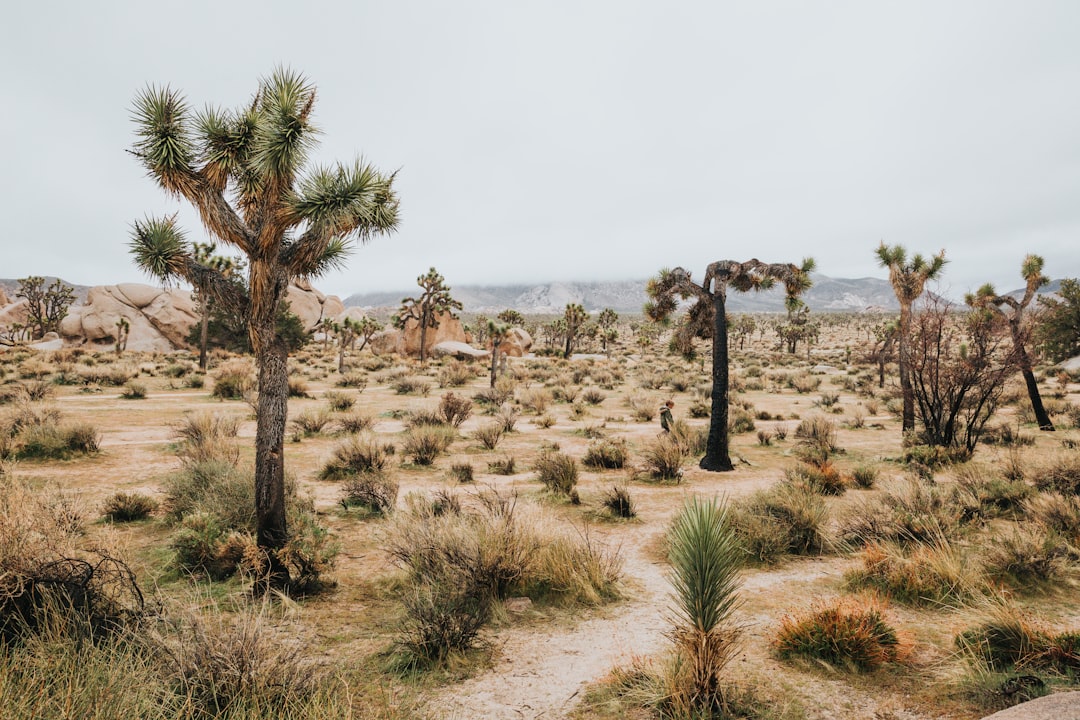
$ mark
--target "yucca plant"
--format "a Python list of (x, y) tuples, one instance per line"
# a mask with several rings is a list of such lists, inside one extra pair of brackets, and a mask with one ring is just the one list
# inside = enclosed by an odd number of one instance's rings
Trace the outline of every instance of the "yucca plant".
[(738, 629), (733, 622), (733, 615), (740, 602), (737, 594), (742, 552), (729, 521), (727, 504), (716, 499), (705, 500), (695, 497), (688, 501), (674, 521), (668, 535), (670, 560), (672, 567), (671, 580), (675, 595), (674, 627), (671, 634), (680, 655), (687, 660), (688, 686), (680, 689), (695, 708), (723, 709), (724, 699), (720, 684), (720, 674), (737, 650)]

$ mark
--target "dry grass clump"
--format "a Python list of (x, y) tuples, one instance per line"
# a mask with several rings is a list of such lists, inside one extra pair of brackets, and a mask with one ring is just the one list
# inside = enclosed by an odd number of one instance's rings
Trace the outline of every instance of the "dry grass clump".
[(214, 386), (211, 392), (212, 396), (222, 399), (244, 399), (245, 395), (255, 390), (255, 375), (253, 363), (250, 359), (242, 358), (232, 358), (220, 364), (213, 374)]
[(296, 376), (292, 376), (288, 378), (288, 398), (310, 399), (312, 397), (309, 391), (309, 385), (304, 379)]
[(477, 427), (472, 433), (473, 438), (480, 442), (481, 445), (488, 450), (494, 450), (504, 435), (504, 427), (502, 423), (496, 421), (486, 423)]
[(945, 537), (939, 537), (935, 541), (907, 547), (893, 542), (874, 542), (860, 552), (862, 565), (845, 575), (848, 587), (878, 591), (898, 601), (915, 605), (943, 605), (956, 606), (978, 595), (984, 587), (984, 578), (979, 566), (958, 547)]
[(824, 499), (810, 488), (785, 482), (780, 482), (765, 490), (758, 491), (746, 499), (732, 503), (731, 523), (742, 550), (750, 562), (768, 564), (775, 563), (787, 555), (814, 555), (826, 552), (832, 545), (828, 530), (829, 510)]
[(83, 422), (62, 422), (62, 416), (59, 410), (53, 407), (31, 403), (22, 403), (6, 411), (0, 418), (0, 461), (32, 459), (65, 459), (75, 455), (97, 453), (100, 448), (100, 434), (91, 424)]
[(402, 453), (417, 465), (426, 466), (432, 464), (437, 457), (448, 449), (453, 442), (455, 435), (454, 431), (443, 426), (424, 426), (410, 429), (405, 433), (402, 443)]
[(675, 438), (668, 433), (646, 443), (641, 453), (641, 462), (638, 471), (634, 474), (636, 479), (656, 481), (669, 481), (680, 482), (683, 476), (682, 465), (686, 458), (684, 449)]
[(837, 427), (833, 421), (821, 416), (816, 416), (801, 420), (795, 431), (795, 437), (803, 441), (808, 445), (814, 448), (821, 449), (829, 453), (834, 453), (840, 450), (837, 444)]
[(440, 368), (437, 378), (439, 388), (454, 387), (462, 387), (476, 377), (476, 372), (473, 367), (460, 361), (455, 360)]
[(991, 579), (1008, 584), (1021, 591), (1044, 588), (1049, 584), (1062, 579), (1071, 568), (1068, 546), (1062, 537), (1041, 527), (1017, 526), (1009, 533), (996, 535), (988, 540), (983, 549), (982, 560), (984, 570)]
[(80, 383), (84, 385), (97, 385), (118, 387), (122, 386), (137, 376), (139, 371), (134, 368), (126, 365), (109, 364), (98, 366), (80, 366), (76, 371)]
[(121, 491), (109, 497), (102, 505), (102, 515), (107, 519), (114, 522), (130, 522), (145, 519), (158, 509), (158, 502), (146, 494), (135, 492), (130, 493)]
[(610, 552), (593, 543), (587, 532), (571, 534), (561, 530), (541, 512), (519, 507), (515, 498), (489, 491), (479, 496), (479, 505), (465, 511), (435, 513), (412, 502), (409, 511), (396, 514), (383, 537), (383, 546), (392, 559), (408, 571), (412, 587), (404, 592), (405, 618), (399, 643), (402, 666), (421, 667), (444, 661), (450, 654), (469, 649), (491, 614), (492, 602), (517, 594), (566, 602), (590, 604), (617, 597), (622, 562), (617, 552)]
[(451, 477), (461, 483), (470, 483), (474, 482), (474, 468), (472, 464), (467, 462), (457, 463), (452, 464), (449, 472)]
[(297, 436), (308, 437), (320, 434), (331, 423), (333, 419), (329, 411), (325, 408), (311, 408), (300, 413), (291, 420), (291, 424), (293, 431)]
[(627, 442), (621, 438), (608, 438), (591, 442), (582, 459), (582, 463), (586, 466), (595, 469), (620, 469), (624, 467), (628, 458)]
[(539, 455), (534, 466), (538, 476), (538, 480), (550, 491), (556, 494), (571, 496), (576, 495), (576, 487), (578, 480), (578, 469), (577, 462), (573, 457), (561, 452), (553, 450), (545, 450)]
[(1057, 632), (1049, 629), (1045, 623), (1004, 600), (993, 599), (983, 604), (977, 611), (978, 623), (955, 636), (955, 645), (970, 658), (995, 671), (1016, 670), (1026, 672), (1050, 671), (1074, 676), (1080, 672), (1080, 630)]
[(1075, 495), (1080, 495), (1080, 453), (1074, 452), (1061, 452), (1055, 457), (1033, 469), (1031, 478), (1039, 490)]
[(625, 406), (629, 409), (634, 420), (638, 422), (650, 422), (654, 420), (658, 411), (655, 400), (651, 397), (643, 394), (635, 393), (630, 393), (624, 399)]
[(849, 597), (817, 604), (809, 610), (793, 616), (784, 616), (772, 644), (779, 657), (786, 659), (798, 657), (857, 672), (873, 671), (885, 664), (902, 660), (909, 649), (900, 639), (896, 630), (886, 621), (884, 607), (877, 598), (864, 596), (856, 598)]
[(430, 392), (431, 388), (430, 384), (423, 378), (405, 376), (398, 379), (392, 383), (392, 386), (398, 394), (413, 394), (427, 397)]
[(353, 371), (347, 371), (337, 379), (336, 384), (338, 387), (355, 389), (361, 393), (367, 386), (368, 382), (367, 375), (364, 373)]
[(1017, 517), (1023, 513), (1024, 503), (1035, 494), (1034, 488), (1021, 479), (1012, 480), (999, 476), (991, 470), (969, 464), (956, 470), (956, 494), (965, 507), (976, 508), (981, 518), (988, 519), (1004, 516)]
[(354, 407), (356, 399), (355, 397), (339, 391), (329, 390), (323, 393), (323, 399), (327, 401), (327, 404), (330, 410), (336, 412), (344, 412), (350, 410)]
[(1070, 553), (1075, 557), (1080, 558), (1080, 496), (1055, 493), (1041, 493), (1024, 502), (1024, 514), (1049, 532), (1059, 536), (1070, 545)]
[(602, 505), (613, 517), (625, 519), (636, 517), (637, 514), (635, 504), (631, 495), (629, 488), (624, 485), (616, 484), (609, 489), (604, 495), (602, 499)]
[(354, 436), (346, 440), (334, 449), (331, 459), (325, 463), (318, 477), (323, 480), (338, 480), (364, 474), (383, 473), (389, 469), (390, 456), (385, 447), (369, 436), (359, 437)]
[(239, 457), (239, 447), (235, 440), (239, 430), (239, 420), (235, 417), (202, 412), (187, 415), (173, 427), (173, 436), (181, 442), (177, 451), (182, 460), (189, 463), (198, 463), (209, 460), (217, 460), (235, 464)]
[(515, 474), (516, 468), (516, 460), (511, 454), (504, 457), (489, 461), (487, 466), (489, 472), (500, 475), (511, 475)]
[(438, 407), (437, 413), (444, 423), (454, 428), (458, 428), (472, 415), (472, 402), (467, 398), (448, 392), (442, 398)]
[(839, 521), (838, 538), (845, 544), (859, 546), (882, 540), (907, 544), (931, 543), (942, 537), (951, 539), (960, 535), (970, 521), (978, 517), (977, 509), (960, 503), (956, 494), (938, 486), (926, 484), (916, 479), (908, 479), (897, 488), (886, 492), (874, 499), (857, 502)]
[(342, 487), (340, 503), (346, 510), (359, 507), (374, 515), (388, 515), (396, 505), (399, 488), (398, 482), (384, 472), (374, 471), (368, 471), (349, 475)]
[(347, 434), (355, 434), (371, 429), (375, 422), (375, 418), (363, 412), (354, 412), (340, 416), (336, 420), (340, 432)]
[(707, 426), (695, 427), (680, 419), (675, 419), (672, 424), (668, 435), (679, 447), (685, 456), (695, 456), (704, 454), (707, 446), (709, 430)]
[(543, 415), (547, 410), (553, 400), (552, 392), (545, 388), (527, 388), (518, 393), (517, 399), (521, 406), (527, 410), (539, 415)]

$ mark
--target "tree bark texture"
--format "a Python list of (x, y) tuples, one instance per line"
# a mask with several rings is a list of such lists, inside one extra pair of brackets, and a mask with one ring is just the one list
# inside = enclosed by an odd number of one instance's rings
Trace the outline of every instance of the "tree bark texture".
[(725, 288), (717, 287), (711, 295), (714, 308), (714, 325), (712, 359), (712, 384), (710, 426), (705, 455), (698, 464), (701, 469), (712, 471), (730, 471), (734, 470), (729, 454), (728, 413), (729, 372), (728, 367), (728, 339), (725, 304)]

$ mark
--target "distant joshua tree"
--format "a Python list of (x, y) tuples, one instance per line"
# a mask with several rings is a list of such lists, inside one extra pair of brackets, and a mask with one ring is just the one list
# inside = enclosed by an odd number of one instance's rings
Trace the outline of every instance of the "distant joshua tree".
[(451, 313), (462, 308), (462, 304), (451, 297), (450, 290), (441, 274), (432, 266), (426, 275), (418, 276), (417, 281), (423, 292), (416, 298), (410, 297), (404, 298), (399, 313), (393, 317), (394, 327), (405, 329), (408, 320), (414, 320), (418, 323), (420, 331), (420, 362), (426, 362), (426, 337), (428, 328), (435, 328), (439, 327), (438, 314)]
[(330, 329), (337, 337), (339, 346), (338, 373), (345, 373), (345, 352), (354, 348), (357, 340), (361, 340), (359, 351), (363, 350), (374, 334), (380, 330), (382, 326), (371, 317), (365, 316), (358, 320), (346, 317), (339, 323), (330, 322)]
[(915, 430), (915, 404), (910, 371), (910, 341), (912, 322), (912, 308), (915, 301), (921, 296), (928, 281), (939, 277), (946, 263), (944, 249), (928, 260), (918, 253), (908, 259), (906, 250), (902, 245), (888, 246), (882, 241), (876, 251), (879, 266), (889, 269), (889, 280), (900, 306), (900, 315), (898, 333), (899, 357), (899, 371), (903, 405), (902, 414), (902, 430), (906, 433)]
[(500, 344), (507, 340), (509, 336), (511, 328), (509, 324), (499, 322), (489, 319), (486, 322), (486, 332), (492, 343), (490, 374), (490, 387), (494, 389), (496, 381), (498, 357)]
[(712, 337), (712, 397), (709, 435), (705, 455), (698, 464), (702, 469), (713, 471), (730, 471), (734, 469), (729, 454), (728, 414), (729, 372), (728, 338), (726, 299), (729, 286), (739, 292), (770, 288), (776, 281), (784, 285), (788, 301), (795, 299), (811, 286), (810, 273), (815, 265), (813, 259), (805, 258), (800, 266), (789, 264), (765, 264), (754, 258), (746, 262), (724, 261), (714, 262), (707, 267), (704, 280), (699, 284), (692, 281), (690, 272), (680, 267), (661, 270), (658, 276), (650, 280), (647, 289), (650, 299), (644, 309), (646, 316), (655, 321), (666, 321), (678, 308), (679, 298), (696, 300), (676, 330), (688, 344), (692, 337)]
[(75, 299), (73, 288), (56, 279), (46, 287), (44, 278), (40, 276), (32, 276), (18, 280), (19, 285), (16, 296), (27, 300), (27, 327), (33, 339), (39, 339), (49, 332), (58, 332), (61, 321), (66, 317), (68, 308)]
[(579, 333), (582, 327), (589, 318), (582, 304), (568, 303), (565, 309), (563, 319), (565, 324), (564, 333), (565, 344), (564, 345), (564, 358), (570, 358), (575, 348)]
[(597, 323), (600, 329), (599, 335), (601, 342), (601, 347), (603, 352), (607, 353), (609, 342), (615, 341), (618, 337), (618, 332), (615, 326), (619, 319), (617, 312), (611, 308), (604, 308), (599, 314), (597, 318)]
[[(964, 300), (971, 307), (990, 308), (1008, 324), (1017, 362), (1025, 381), (1028, 394), (1040, 430), (1054, 432), (1055, 428), (1043, 405), (1037, 382), (1034, 376), (1032, 359), (1026, 348), (1026, 344), (1029, 334), (1024, 323), (1024, 312), (1035, 297), (1038, 290), (1049, 283), (1049, 278), (1042, 274), (1044, 260), (1041, 256), (1030, 254), (1025, 257), (1021, 267), (1021, 274), (1026, 283), (1024, 295), (1020, 300), (1007, 295), (1001, 296), (997, 295), (993, 285), (988, 283), (979, 288), (975, 294), (968, 294)], [(1008, 306), (1012, 312), (1006, 312), (1003, 306)]]
[(496, 316), (498, 320), (511, 326), (518, 327), (523, 327), (525, 323), (525, 318), (519, 311), (512, 309), (505, 309)]
[(244, 319), (259, 371), (255, 466), (256, 540), (268, 563), (268, 571), (258, 584), (260, 590), (287, 589), (292, 581), (282, 552), (289, 539), (285, 512), (284, 447), (288, 392), (287, 345), (278, 330), (277, 320), (288, 283), (296, 277), (316, 277), (343, 264), (354, 238), (364, 241), (396, 229), (399, 201), (392, 185), (394, 177), (361, 162), (306, 169), (308, 155), (315, 145), (318, 130), (310, 123), (317, 89), (300, 75), (281, 68), (260, 83), (253, 99), (231, 112), (211, 107), (194, 113), (181, 95), (170, 88), (149, 87), (137, 95), (133, 110), (137, 139), (131, 151), (162, 189), (193, 204), (210, 236), (239, 250), (247, 260), (249, 279), (246, 287), (200, 261), (172, 217), (135, 221), (131, 249), (138, 267), (164, 283), (181, 277)]
[[(196, 263), (215, 269), (226, 279), (231, 278), (243, 269), (243, 263), (236, 259), (214, 254), (216, 247), (216, 243), (204, 243), (192, 242), (193, 258)], [(207, 367), (207, 356), (209, 333), (209, 325), (213, 300), (207, 287), (195, 286), (194, 291), (195, 301), (199, 307), (200, 315), (199, 368), (204, 371)]]

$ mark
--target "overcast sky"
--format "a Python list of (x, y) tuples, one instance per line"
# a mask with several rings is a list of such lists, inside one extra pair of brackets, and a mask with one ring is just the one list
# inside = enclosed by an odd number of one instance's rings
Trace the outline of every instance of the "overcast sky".
[(356, 249), (346, 269), (315, 282), (330, 293), (408, 288), (432, 264), (453, 284), (645, 278), (664, 266), (682, 265), (699, 275), (713, 259), (796, 261), (810, 253), (830, 277), (885, 277), (872, 252), (880, 240), (930, 254), (944, 247), (950, 260), (943, 289), (955, 296), (990, 280), (1002, 290), (1017, 288), (1023, 254), (1041, 253), (1050, 277), (1080, 276), (1080, 1), (830, 2), (509, 2), (119, 2), (10, 2), (0, 34), (0, 68), (4, 81), (0, 175), (5, 225), (0, 241), (0, 278), (49, 273), (83, 285), (145, 280), (126, 252), (133, 219), (180, 210), (190, 237), (205, 240), (196, 215), (159, 191), (125, 150), (132, 144), (131, 101), (142, 87), (168, 84), (183, 91), (192, 106), (236, 107), (249, 101), (260, 79), (281, 64), (302, 72), (319, 87), (316, 122), (324, 134), (315, 160), (325, 162), (363, 156), (385, 170), (397, 170), (403, 217), (398, 233)]

